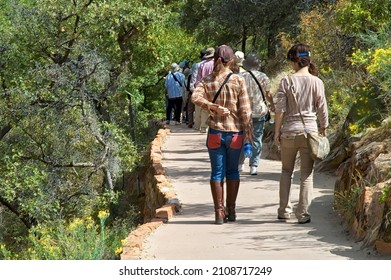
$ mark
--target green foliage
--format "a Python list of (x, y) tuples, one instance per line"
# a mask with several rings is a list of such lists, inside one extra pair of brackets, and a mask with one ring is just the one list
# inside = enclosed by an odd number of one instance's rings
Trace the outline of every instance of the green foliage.
[[(376, 62), (371, 54), (372, 51), (362, 51), (356, 46), (374, 46), (373, 43), (365, 43), (365, 39), (370, 35), (360, 35), (356, 37), (352, 37), (345, 33), (348, 22), (344, 22), (340, 20), (340, 15), (347, 11), (343, 10), (350, 5), (356, 5), (358, 1), (341, 1), (336, 4), (322, 6), (301, 15), (300, 28), (301, 32), (299, 40), (312, 46), (315, 62), (321, 70), (321, 77), (325, 82), (331, 122), (337, 128), (347, 120), (350, 124), (349, 133), (353, 135), (369, 127), (375, 127), (379, 125), (386, 111), (382, 110), (387, 99), (383, 96), (388, 91), (380, 91), (379, 86), (380, 82), (368, 76), (369, 70), (368, 65)], [(383, 68), (383, 63), (387, 65), (387, 59), (384, 59), (384, 51), (381, 58), (377, 64), (374, 64), (373, 70)]]
[(316, 63), (322, 70), (327, 72), (329, 69), (337, 70), (344, 68), (348, 65), (347, 58), (351, 51), (351, 39), (350, 39), (342, 34), (335, 20), (335, 9), (332, 5), (323, 7), (317, 8), (307, 13), (302, 13), (299, 27), (301, 31), (297, 41), (308, 43), (312, 48), (312, 52), (314, 55)]
[(384, 204), (387, 200), (388, 199), (391, 187), (391, 185), (389, 184), (387, 185), (383, 188), (383, 189), (379, 198), (379, 202), (382, 204)]
[[(0, 259), (21, 259), (44, 260), (90, 260), (117, 259), (122, 250), (122, 244), (121, 237), (124, 238), (131, 228), (128, 224), (123, 222), (118, 227), (118, 223), (113, 223), (111, 227), (106, 225), (110, 214), (106, 211), (99, 211), (97, 218), (97, 223), (90, 217), (86, 217), (82, 219), (76, 218), (68, 222), (59, 221), (51, 225), (45, 225), (41, 224), (32, 228), (29, 233), (28, 238), (28, 248), (18, 253), (13, 253), (13, 251), (8, 249), (4, 244), (0, 245)], [(128, 218), (131, 221), (133, 213), (129, 213)]]
[(338, 1), (337, 10), (337, 16), (336, 18), (339, 24), (346, 33), (349, 34), (353, 33), (356, 34), (365, 33), (368, 31), (376, 31), (381, 29), (389, 25), (390, 21), (391, 9), (391, 4), (389, 0), (344, 0)]
[[(115, 187), (125, 172), (130, 173), (140, 162), (142, 152), (151, 140), (151, 133), (147, 133), (149, 119), (160, 118), (164, 108), (164, 97), (158, 93), (162, 88), (157, 82), (171, 64), (198, 54), (199, 49), (193, 38), (179, 27), (176, 20), (179, 5), (173, 1), (154, 0), (120, 1), (65, 1), (40, 0), (24, 1), (9, 0), (0, 2), (0, 24), (2, 28), (0, 35), (0, 82), (1, 86), (0, 103), (0, 151), (3, 155), (0, 160), (0, 174), (4, 180), (0, 184), (0, 204), (28, 229), (37, 231), (27, 239), (47, 234), (50, 242), (57, 242), (55, 236), (66, 238), (67, 221), (79, 219), (84, 221), (99, 209), (116, 204), (119, 199)], [(26, 245), (26, 237), (18, 224), (9, 234), (19, 233), (20, 241), (11, 240), (8, 236), (1, 236), (1, 240), (10, 245), (16, 242), (11, 251), (20, 250)], [(35, 253), (24, 257), (47, 258), (56, 258), (60, 251), (46, 252), (50, 248), (43, 246), (34, 249)], [(61, 230), (51, 235), (44, 231), (54, 226)], [(85, 243), (94, 236), (85, 229)], [(69, 236), (69, 243), (76, 242), (76, 238)], [(67, 243), (64, 248), (73, 246)]]
[(356, 49), (351, 58), (352, 64), (360, 69), (367, 74), (367, 82), (375, 85), (378, 89), (378, 98), (381, 99), (386, 106), (386, 110), (383, 114), (391, 114), (391, 96), (390, 92), (391, 86), (391, 53), (390, 42), (391, 29), (388, 27), (377, 32), (369, 32), (366, 34), (359, 36), (363, 42), (363, 47), (360, 49)]
[(355, 77), (341, 71), (328, 69), (328, 70), (322, 72), (322, 77), (325, 83), (326, 96), (328, 101), (329, 117), (331, 121), (332, 119), (331, 126), (333, 128), (337, 128), (344, 122), (352, 107), (356, 102), (357, 95), (355, 91), (350, 85), (355, 82)]
[[(3, 258), (87, 259), (102, 258), (115, 258), (115, 248), (120, 247), (118, 237), (124, 234), (94, 223), (90, 217), (95, 217), (98, 209), (107, 209), (119, 202), (119, 194), (115, 187), (124, 172), (129, 173), (137, 166), (155, 131), (149, 125), (151, 119), (158, 119), (164, 116), (165, 101), (162, 82), (170, 64), (184, 60), (198, 61), (199, 50), (205, 47), (228, 44), (247, 53), (254, 52), (265, 58), (274, 58), (275, 63), (267, 66), (275, 72), (281, 69), (286, 50), (293, 42), (302, 41), (311, 45), (325, 83), (332, 125), (339, 126), (348, 118), (351, 125), (349, 133), (358, 133), (363, 126), (376, 126), (388, 111), (381, 110), (386, 103), (390, 109), (391, 68), (389, 1), (344, 0), (340, 1), (235, 1), (190, 0), (184, 1), (146, 0), (124, 1), (11, 0), (0, 2), (0, 86), (0, 176), (0, 200), (3, 220), (0, 251)], [(24, 246), (31, 247), (27, 254), (16, 256), (15, 251), (23, 251)], [(94, 249), (83, 253), (84, 245)], [(8, 228), (11, 219), (20, 219)]]
[[(355, 88), (358, 83), (356, 75), (346, 70), (348, 63), (346, 58), (350, 51), (349, 46), (349, 41), (344, 40), (335, 21), (335, 7), (332, 5), (317, 7), (310, 11), (301, 14), (299, 26), (301, 32), (296, 40), (310, 45), (312, 49), (311, 52), (315, 63), (318, 67), (320, 71), (320, 76), (325, 84), (326, 95), (328, 102), (329, 115), (331, 127), (335, 128), (340, 127), (345, 120), (351, 109), (352, 105), (356, 103), (357, 94)], [(289, 48), (296, 41), (289, 34), (283, 37), (283, 46)]]
[(112, 170), (113, 174), (117, 174), (122, 170), (132, 170), (136, 163), (138, 163), (141, 157), (137, 153), (136, 147), (124, 130), (114, 124), (105, 122), (103, 124), (106, 130), (110, 131), (112, 133), (112, 137), (110, 146), (113, 151), (113, 158), (118, 158), (118, 169), (120, 170), (116, 171)]
[(0, 183), (0, 195), (3, 201), (8, 203), (18, 209), (19, 215), (23, 217), (33, 217), (37, 220), (46, 220), (50, 215), (50, 213), (54, 213), (58, 211), (59, 207), (58, 203), (53, 203), (47, 204), (50, 199), (50, 193), (45, 192), (45, 188), (39, 188), (43, 185), (46, 185), (48, 181), (47, 175), (44, 170), (39, 169), (39, 166), (31, 166), (33, 165), (24, 166), (17, 153), (10, 155), (4, 154), (0, 161), (0, 164), (5, 167), (0, 170), (0, 175), (3, 179)]
[(183, 26), (191, 32), (194, 32), (199, 40), (205, 44), (212, 46), (224, 44), (229, 44), (235, 49), (239, 49), (244, 52), (266, 53), (267, 58), (273, 56), (277, 43), (275, 36), (284, 31), (295, 29), (295, 23), (298, 18), (298, 11), (305, 9), (300, 2), (294, 1), (284, 1), (272, 0), (264, 1), (208, 0), (188, 0), (183, 8), (182, 21)]

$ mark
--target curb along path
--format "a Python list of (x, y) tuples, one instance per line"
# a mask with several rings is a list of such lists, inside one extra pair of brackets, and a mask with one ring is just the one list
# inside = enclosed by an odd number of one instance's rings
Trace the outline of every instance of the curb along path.
[[(371, 251), (362, 249), (359, 243), (355, 243), (344, 230), (338, 218), (332, 209), (333, 193), (335, 178), (331, 175), (320, 173), (315, 174), (313, 201), (311, 206), (312, 222), (300, 226), (294, 218), (284, 223), (276, 219), (278, 203), (278, 188), (281, 162), (262, 159), (256, 176), (248, 175), (248, 169), (241, 176), (241, 183), (237, 203), (237, 222), (215, 225), (212, 199), (209, 186), (210, 165), (205, 143), (206, 135), (187, 128), (183, 125), (173, 126), (163, 146), (163, 165), (182, 205), (180, 212), (166, 223), (161, 223), (148, 232), (148, 236), (144, 238), (140, 258), (146, 260), (171, 260), (175, 259), (190, 260), (206, 260), (213, 259), (220, 260), (269, 259), (273, 260), (304, 259), (324, 260), (333, 259), (381, 259)], [(298, 202), (298, 175), (295, 171), (291, 194), (293, 206)]]

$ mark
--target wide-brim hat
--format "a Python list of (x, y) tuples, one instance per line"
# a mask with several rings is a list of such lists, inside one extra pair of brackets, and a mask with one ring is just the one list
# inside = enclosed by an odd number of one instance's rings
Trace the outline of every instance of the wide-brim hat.
[(243, 67), (247, 70), (258, 70), (261, 64), (259, 58), (254, 54), (249, 54), (243, 62)]
[(205, 59), (212, 58), (214, 56), (215, 50), (214, 48), (207, 48), (204, 56), (202, 57)]
[(172, 72), (176, 72), (180, 70), (180, 66), (179, 68), (178, 64), (174, 63), (172, 63), (170, 67)]
[(206, 53), (206, 49), (202, 49), (200, 52), (200, 58), (202, 61)]

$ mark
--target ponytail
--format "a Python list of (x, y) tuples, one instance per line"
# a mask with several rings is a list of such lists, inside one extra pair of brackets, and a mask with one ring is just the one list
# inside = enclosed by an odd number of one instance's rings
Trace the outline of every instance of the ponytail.
[(229, 62), (223, 62), (223, 61), (220, 56), (218, 59), (214, 61), (213, 76), (215, 79), (219, 74), (220, 72), (225, 71), (223, 70), (227, 67), (230, 67), (233, 61), (234, 60), (227, 61)]
[(310, 62), (309, 69), (309, 73), (315, 76), (318, 76), (319, 74), (319, 69), (317, 67), (314, 63)]
[(213, 76), (215, 78), (217, 77), (220, 72), (224, 69), (224, 66), (222, 61), (220, 57), (218, 59), (214, 61)]

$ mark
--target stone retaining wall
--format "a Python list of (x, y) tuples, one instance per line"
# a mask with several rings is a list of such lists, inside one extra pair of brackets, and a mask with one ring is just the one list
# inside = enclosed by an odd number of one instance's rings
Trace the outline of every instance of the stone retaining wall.
[(338, 178), (335, 185), (335, 208), (341, 212), (350, 231), (357, 241), (362, 241), (364, 247), (374, 247), (381, 255), (391, 256), (391, 172), (391, 121), (376, 129), (371, 130), (363, 137), (352, 142), (348, 147), (348, 159), (343, 162), (336, 171)]
[(180, 203), (172, 186), (165, 175), (165, 170), (162, 164), (162, 146), (170, 130), (167, 128), (158, 130), (157, 135), (151, 144), (149, 160), (146, 161), (142, 174), (137, 178), (137, 182), (127, 182), (127, 185), (137, 184), (137, 189), (144, 195), (143, 210), (144, 223), (131, 232), (126, 239), (121, 256), (121, 260), (135, 260), (140, 259), (144, 238), (147, 236), (163, 223), (167, 222), (180, 208)]

